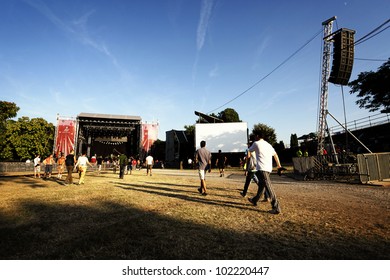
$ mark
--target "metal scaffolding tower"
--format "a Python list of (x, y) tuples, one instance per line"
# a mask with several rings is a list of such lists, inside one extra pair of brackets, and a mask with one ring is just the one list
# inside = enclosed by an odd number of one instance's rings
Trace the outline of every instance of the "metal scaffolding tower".
[(330, 36), (332, 33), (333, 22), (336, 18), (335, 16), (327, 20), (322, 23), (324, 27), (323, 49), (322, 70), (321, 89), (319, 101), (319, 110), (318, 135), (318, 139), (317, 154), (322, 154), (324, 147), (325, 134), (327, 129), (326, 117), (328, 112), (328, 81), (330, 73), (330, 66), (331, 48), (332, 42), (331, 44)]

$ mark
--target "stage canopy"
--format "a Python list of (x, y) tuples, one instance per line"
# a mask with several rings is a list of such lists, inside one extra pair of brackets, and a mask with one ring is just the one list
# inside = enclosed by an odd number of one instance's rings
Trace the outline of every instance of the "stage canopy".
[(77, 135), (77, 148), (78, 154), (85, 150), (88, 156), (95, 154), (106, 156), (111, 154), (124, 153), (128, 155), (133, 155), (138, 154), (140, 143), (141, 117), (137, 116), (117, 115), (102, 114), (80, 113), (77, 117), (78, 132)]

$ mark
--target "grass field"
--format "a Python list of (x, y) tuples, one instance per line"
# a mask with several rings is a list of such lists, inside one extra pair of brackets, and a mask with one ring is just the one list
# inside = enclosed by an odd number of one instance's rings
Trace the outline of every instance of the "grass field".
[[(146, 176), (144, 171), (136, 171), (120, 180), (118, 174), (106, 173), (98, 176), (93, 173), (87, 175), (85, 185), (63, 185), (63, 181), (35, 179), (29, 176), (0, 177), (0, 259), (92, 259), (96, 260), (147, 259), (163, 260), (176, 259), (188, 260), (223, 259), (390, 259), (389, 223), (389, 188), (316, 181), (308, 182), (296, 181), (285, 176), (272, 175), (274, 186), (282, 207), (282, 214), (274, 215), (267, 213), (271, 208), (268, 202), (255, 207), (239, 195), (244, 183), (242, 171), (228, 170), (225, 178), (219, 178), (216, 170), (206, 176), (210, 194), (204, 197), (198, 193), (199, 179), (195, 170), (160, 170), (154, 170), (153, 176)], [(256, 192), (256, 184), (250, 184), (250, 196)], [(75, 183), (78, 177), (74, 173)]]

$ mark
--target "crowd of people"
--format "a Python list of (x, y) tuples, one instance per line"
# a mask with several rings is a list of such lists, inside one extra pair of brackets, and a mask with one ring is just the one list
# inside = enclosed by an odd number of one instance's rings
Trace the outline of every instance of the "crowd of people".
[[(257, 206), (258, 201), (263, 197), (262, 202), (270, 202), (272, 209), (269, 213), (276, 214), (281, 213), (281, 208), (271, 182), (270, 175), (273, 165), (273, 159), (275, 160), (278, 170), (279, 176), (282, 170), (286, 170), (281, 166), (278, 155), (274, 149), (263, 137), (260, 133), (255, 136), (255, 140), (248, 143), (248, 147), (245, 158), (245, 172), (246, 178), (243, 190), (240, 194), (242, 197), (246, 197), (249, 185), (252, 181), (257, 184), (258, 190), (256, 196), (247, 199), (253, 206)], [(57, 178), (61, 180), (64, 170), (66, 169), (67, 176), (65, 180), (65, 185), (73, 184), (73, 172), (77, 171), (79, 174), (78, 186), (85, 183), (85, 177), (88, 167), (94, 168), (99, 176), (103, 165), (107, 164), (112, 167), (114, 174), (119, 167), (119, 178), (123, 179), (125, 174), (132, 174), (132, 171), (138, 169), (140, 170), (143, 164), (139, 159), (137, 160), (133, 157), (128, 157), (122, 153), (111, 159), (104, 159), (100, 156), (94, 155), (89, 160), (85, 152), (77, 158), (72, 150), (67, 156), (62, 153), (55, 159), (52, 154), (43, 160), (44, 170), (44, 178), (50, 178), (52, 173), (53, 165), (56, 164), (57, 168)], [(212, 154), (206, 147), (206, 141), (200, 141), (200, 148), (195, 152), (194, 164), (197, 168), (200, 180), (200, 186), (197, 191), (204, 196), (208, 194), (206, 182), (206, 173), (211, 171), (211, 166)], [(219, 171), (220, 177), (224, 177), (224, 171), (227, 160), (226, 156), (219, 150), (215, 164)], [(147, 176), (152, 176), (152, 170), (155, 162), (152, 155), (148, 154), (145, 159), (144, 165)], [(34, 160), (34, 177), (41, 178), (41, 160), (38, 154)]]
[[(65, 185), (69, 185), (73, 184), (73, 173), (77, 171), (79, 175), (79, 180), (77, 184), (81, 185), (85, 183), (85, 177), (88, 166), (94, 169), (97, 175), (101, 174), (102, 170), (111, 169), (115, 174), (119, 168), (119, 178), (123, 179), (125, 174), (132, 174), (132, 171), (136, 170), (140, 170), (144, 167), (146, 167), (146, 175), (152, 176), (152, 169), (155, 163), (153, 157), (149, 153), (144, 162), (132, 156), (128, 157), (122, 153), (116, 156), (112, 156), (104, 158), (95, 154), (89, 159), (85, 153), (81, 154), (77, 159), (73, 150), (65, 156), (65, 154), (61, 152), (57, 155), (50, 155), (43, 160), (42, 161), (40, 155), (36, 155), (33, 161), (34, 165), (34, 178), (50, 179), (52, 177), (53, 167), (57, 167), (57, 179), (62, 179), (63, 174), (66, 172)], [(41, 170), (42, 166), (44, 171), (43, 176)], [(162, 169), (164, 165), (160, 163)]]

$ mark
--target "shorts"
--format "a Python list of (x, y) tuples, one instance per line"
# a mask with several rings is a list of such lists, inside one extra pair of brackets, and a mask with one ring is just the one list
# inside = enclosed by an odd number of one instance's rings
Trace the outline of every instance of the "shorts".
[(199, 175), (200, 179), (201, 180), (205, 180), (205, 172), (206, 174), (205, 170), (198, 170)]

